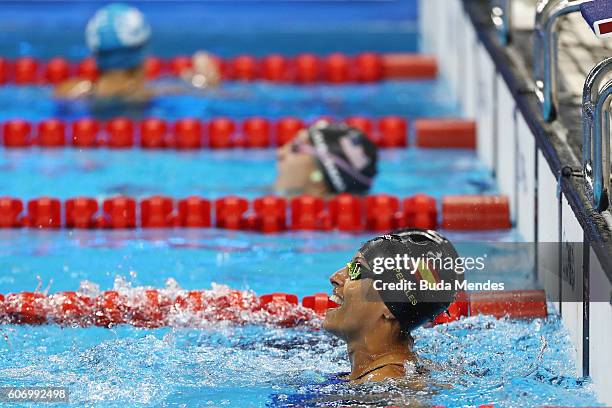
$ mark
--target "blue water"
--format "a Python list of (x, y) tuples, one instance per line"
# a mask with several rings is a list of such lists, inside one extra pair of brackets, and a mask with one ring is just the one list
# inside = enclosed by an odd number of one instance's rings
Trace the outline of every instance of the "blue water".
[[(102, 198), (118, 194), (140, 197), (161, 194), (182, 198), (193, 194), (211, 198), (237, 194), (250, 198), (272, 193), (271, 187), (276, 175), (275, 151), (270, 149), (249, 151), (244, 150), (183, 152), (145, 151), (139, 149), (124, 151), (63, 149), (59, 150), (30, 150), (18, 151), (8, 150), (0, 154), (0, 168), (6, 176), (0, 179), (0, 190), (2, 194), (26, 199), (45, 195), (61, 198), (67, 198), (81, 195)], [(418, 193), (425, 193), (437, 197), (453, 194), (494, 194), (497, 189), (488, 169), (477, 161), (474, 152), (459, 150), (394, 149), (382, 151), (378, 175), (372, 188), (372, 193), (391, 193), (397, 196), (404, 197)]]
[[(142, 1), (134, 2), (145, 14), (154, 30), (149, 50), (156, 55), (171, 57), (180, 54), (190, 54), (199, 49), (205, 49), (222, 56), (232, 56), (241, 53), (263, 55), (275, 52), (291, 55), (302, 52), (328, 53), (338, 51), (353, 53), (368, 50), (387, 52), (418, 50), (419, 37), (416, 27), (416, 0), (380, 1), (375, 0), (354, 2), (322, 1), (197, 1), (179, 2), (160, 1), (150, 2)], [(84, 28), (88, 19), (105, 2), (95, 1), (40, 2), (35, 5), (8, 1), (0, 3), (0, 55), (10, 57), (29, 55), (45, 58), (61, 55), (73, 59), (82, 58), (88, 54), (84, 44)]]
[(523, 407), (548, 405), (579, 406), (596, 405), (590, 384), (572, 376), (568, 335), (556, 317), (529, 322), (499, 321), (483, 316), (429, 329), (420, 329), (415, 332), (415, 347), (432, 376), (419, 378), (430, 386), (417, 392), (391, 382), (375, 385), (352, 386), (344, 384), (323, 386), (329, 376), (349, 370), (344, 344), (322, 332), (299, 329), (279, 329), (257, 326), (236, 327), (222, 326), (206, 329), (170, 329), (142, 330), (126, 327), (111, 329), (7, 326), (0, 329), (3, 338), (0, 342), (0, 385), (49, 385), (70, 387), (71, 406), (114, 407), (137, 406), (228, 406), (233, 407), (284, 406), (271, 401), (314, 399), (332, 401), (325, 405), (305, 404), (301, 406), (344, 406), (368, 402), (374, 406), (420, 404), (426, 405), (439, 404), (454, 407), (493, 403), (500, 407)]
[(446, 84), (441, 81), (388, 81), (380, 83), (363, 85), (318, 85), (304, 86), (273, 84), (262, 82), (249, 83), (227, 83), (219, 89), (207, 91), (193, 91), (186, 87), (183, 92), (159, 97), (140, 109), (95, 111), (87, 103), (53, 101), (51, 87), (0, 86), (0, 120), (20, 118), (36, 121), (44, 118), (57, 117), (66, 120), (95, 115), (110, 116), (128, 115), (135, 118), (155, 116), (170, 120), (186, 117), (206, 119), (218, 116), (226, 116), (237, 119), (253, 116), (262, 116), (268, 118), (278, 118), (284, 116), (295, 116), (309, 120), (325, 115), (340, 119), (352, 115), (362, 115), (373, 117), (388, 115), (399, 115), (409, 118), (458, 116), (460, 111)]
[[(543, 405), (596, 405), (590, 383), (573, 375), (570, 340), (555, 315), (545, 321), (517, 322), (475, 318), (415, 332), (416, 347), (431, 375), (431, 387), (417, 394), (395, 384), (321, 386), (329, 376), (349, 369), (344, 344), (320, 331), (302, 328), (286, 329), (216, 323), (196, 329), (79, 328), (0, 326), (0, 385), (53, 385), (70, 387), (72, 406), (120, 407), (131, 406), (267, 406), (278, 400), (312, 396), (336, 400), (335, 407), (367, 401), (379, 405), (415, 403), (466, 406), (490, 403), (509, 407)], [(71, 231), (0, 230), (0, 294), (42, 288), (53, 292), (83, 287), (104, 289), (148, 286), (202, 289), (217, 283), (262, 294), (277, 291), (306, 295), (329, 291), (328, 275), (344, 264), (368, 236), (335, 233), (291, 233), (268, 235), (216, 230), (171, 230)], [(155, 29), (150, 53), (168, 57), (204, 48), (221, 55), (315, 52), (418, 51), (415, 0), (349, 2), (172, 2), (148, 2), (138, 2)], [(100, 198), (120, 193), (138, 196), (164, 194), (176, 197), (197, 194), (212, 198), (233, 193), (253, 198), (266, 192), (274, 177), (273, 151), (189, 152), (41, 150), (8, 151), (0, 148), (0, 193), (26, 199), (45, 194), (65, 198), (81, 194)], [(158, 116), (164, 119), (261, 116), (273, 118), (292, 114), (309, 120), (324, 114), (333, 116), (398, 114), (408, 118), (460, 115), (459, 107), (443, 81), (393, 82), (355, 86), (305, 86), (226, 83), (221, 89), (206, 93), (184, 92), (155, 99), (150, 105), (127, 113), (133, 117)], [(0, 56), (34, 55), (45, 59), (58, 54), (74, 60), (88, 55), (83, 43), (83, 25), (101, 2), (4, 3), (0, 4)], [(411, 149), (385, 151), (373, 191), (405, 196), (420, 192), (434, 195), (497, 192), (489, 171), (470, 152)], [(49, 87), (0, 87), (0, 121), (18, 117), (36, 121), (54, 116), (68, 120), (93, 114), (87, 104), (54, 102)], [(508, 289), (536, 287), (528, 264), (507, 261), (504, 251), (486, 272), (468, 276), (475, 281), (490, 279), (506, 282)], [(475, 242), (479, 250), (494, 250), (495, 243), (520, 240), (515, 231), (474, 234), (448, 233), (454, 242)], [(107, 111), (102, 116), (126, 113)]]
[[(4, 271), (0, 278), (0, 293), (34, 290), (40, 282), (52, 292), (78, 289), (81, 282), (86, 280), (99, 285), (102, 290), (113, 288), (117, 277), (133, 286), (164, 287), (168, 278), (174, 278), (181, 287), (188, 289), (209, 288), (213, 282), (227, 285), (236, 289), (251, 289), (260, 294), (277, 291), (293, 293), (303, 296), (330, 290), (328, 277), (352, 258), (359, 247), (371, 235), (315, 232), (298, 232), (276, 235), (204, 229), (200, 230), (163, 230), (109, 231), (66, 230), (62, 231), (0, 230), (0, 269)], [(487, 278), (506, 282), (509, 289), (525, 289), (535, 287), (528, 265), (517, 264), (517, 258), (507, 258), (507, 254), (502, 253), (489, 260), (487, 272), (467, 276), (471, 280), (477, 281)], [(486, 233), (449, 233), (450, 238), (458, 242), (463, 241), (466, 252), (479, 256), (492, 251), (496, 242), (514, 241), (519, 237), (510, 231)]]

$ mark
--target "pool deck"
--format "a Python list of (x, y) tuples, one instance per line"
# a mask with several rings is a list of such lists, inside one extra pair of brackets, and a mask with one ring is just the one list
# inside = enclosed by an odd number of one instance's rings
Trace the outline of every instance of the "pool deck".
[(579, 15), (570, 16), (563, 21), (561, 28), (559, 58), (559, 96), (560, 104), (558, 120), (552, 123), (545, 122), (542, 116), (539, 101), (534, 91), (535, 87), (532, 71), (532, 41), (535, 0), (519, 0), (513, 13), (515, 24), (511, 46), (505, 46), (500, 43), (490, 17), (490, 6), (488, 1), (474, 0), (464, 0), (464, 6), (477, 31), (477, 35), (491, 55), (499, 74), (503, 77), (516, 101), (517, 106), (535, 137), (537, 146), (542, 152), (554, 174), (560, 175), (560, 188), (567, 199), (585, 233), (585, 237), (597, 255), (608, 277), (612, 282), (612, 233), (604, 217), (595, 210), (588, 200), (581, 172), (582, 131), (580, 122), (582, 90), (586, 75), (595, 64), (612, 54), (612, 42), (597, 39)]

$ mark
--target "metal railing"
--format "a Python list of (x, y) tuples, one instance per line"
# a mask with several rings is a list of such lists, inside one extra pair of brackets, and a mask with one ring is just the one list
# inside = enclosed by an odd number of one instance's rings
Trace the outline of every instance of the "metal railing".
[(542, 106), (542, 113), (545, 120), (550, 122), (557, 118), (558, 103), (557, 74), (558, 68), (557, 60), (558, 40), (558, 23), (561, 17), (580, 11), (580, 5), (591, 0), (539, 0), (536, 7), (534, 46), (534, 74), (536, 85), (536, 93)]
[(602, 211), (609, 207), (610, 177), (610, 104), (612, 100), (612, 80), (605, 83), (603, 87), (601, 85), (606, 77), (612, 72), (612, 58), (608, 58), (595, 66), (590, 72), (585, 81), (583, 92), (582, 117), (583, 137), (583, 168), (586, 186), (590, 194), (593, 205), (597, 210)]
[(491, 17), (493, 23), (497, 30), (499, 40), (503, 45), (507, 45), (511, 42), (512, 34), (512, 0), (492, 0)]

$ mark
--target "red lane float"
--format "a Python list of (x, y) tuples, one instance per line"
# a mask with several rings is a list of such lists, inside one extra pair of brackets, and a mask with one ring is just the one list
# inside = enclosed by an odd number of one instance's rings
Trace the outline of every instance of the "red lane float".
[(33, 228), (40, 228), (45, 229), (49, 228), (54, 229), (61, 227), (61, 202), (57, 199), (47, 197), (43, 197), (28, 201), (27, 208), (27, 225)]
[(254, 58), (250, 56), (246, 55), (240, 55), (231, 60), (229, 64), (231, 72), (232, 72), (231, 77), (236, 80), (243, 81), (252, 81), (258, 78), (260, 69), (258, 61)]
[(83, 119), (79, 119), (72, 123), (71, 131), (72, 131), (71, 137), (72, 145), (78, 148), (90, 148), (97, 147), (99, 143), (98, 138), (100, 128), (98, 121), (91, 119), (85, 118)]
[(434, 198), (423, 194), (419, 194), (405, 199), (403, 203), (404, 219), (404, 224), (415, 228), (430, 229), (436, 229), (438, 216), (437, 203)]
[(295, 71), (295, 81), (302, 84), (311, 84), (320, 81), (321, 75), (321, 67), (322, 65), (319, 57), (313, 54), (300, 54), (294, 59)]
[(65, 224), (67, 228), (74, 228), (87, 229), (94, 228), (96, 224), (95, 215), (97, 214), (99, 207), (96, 199), (84, 197), (79, 197), (66, 200), (65, 205)]
[(82, 79), (91, 81), (95, 81), (99, 76), (99, 72), (97, 68), (95, 60), (92, 58), (87, 58), (78, 63), (77, 68), (77, 76)]
[(66, 143), (66, 137), (65, 124), (61, 121), (57, 119), (42, 120), (38, 125), (37, 143), (43, 147), (63, 147)]
[(170, 72), (176, 76), (180, 76), (184, 73), (188, 71), (192, 68), (192, 59), (188, 56), (178, 56), (169, 61)]
[(521, 291), (487, 292), (476, 292), (469, 295), (470, 316), (481, 315), (489, 315), (498, 318), (508, 317), (518, 319), (546, 318), (547, 314), (547, 305), (545, 292), (541, 290), (525, 290)]
[(173, 218), (174, 204), (172, 198), (160, 196), (154, 196), (143, 200), (140, 202), (141, 222), (141, 226), (144, 228), (161, 228), (173, 226)]
[(16, 84), (21, 85), (27, 85), (36, 83), (39, 79), (39, 65), (38, 61), (31, 57), (23, 57), (15, 60), (13, 67), (14, 80)]
[(388, 116), (380, 119), (378, 124), (379, 128), (380, 136), (378, 143), (380, 147), (394, 148), (407, 146), (407, 141), (408, 125), (406, 119), (395, 116)]
[(107, 147), (120, 149), (133, 147), (134, 143), (134, 129), (133, 122), (127, 118), (119, 117), (109, 121), (106, 126), (107, 138), (106, 143)]
[(230, 118), (217, 118), (210, 121), (208, 125), (208, 135), (210, 147), (214, 149), (221, 149), (234, 147), (235, 143), (236, 124)]
[(192, 196), (181, 200), (178, 203), (178, 226), (193, 228), (207, 228), (211, 226), (211, 206), (210, 201), (199, 197)]
[(277, 146), (282, 146), (291, 141), (296, 136), (298, 132), (306, 127), (305, 123), (301, 119), (292, 117), (287, 117), (281, 119), (277, 121), (275, 126), (276, 138), (276, 142)]
[(348, 194), (340, 194), (328, 201), (329, 213), (332, 225), (341, 231), (352, 232), (357, 232), (363, 230), (363, 224), (362, 220), (363, 210), (362, 198)]
[(286, 228), (286, 220), (287, 204), (285, 198), (271, 196), (254, 199), (253, 206), (256, 222), (253, 229), (261, 232), (268, 233), (284, 231)]
[(74, 325), (90, 325), (95, 316), (94, 311), (94, 303), (92, 299), (84, 295), (71, 291), (66, 292), (59, 292), (48, 297), (48, 303), (46, 308), (47, 312), (47, 320), (55, 324), (71, 326)]
[(365, 200), (365, 215), (366, 213), (365, 229), (373, 231), (390, 231), (404, 226), (404, 218), (401, 212), (399, 212), (400, 204), (399, 198), (384, 194), (368, 196)]
[(507, 229), (511, 228), (510, 210), (508, 197), (504, 196), (488, 196), (475, 195), (471, 196), (447, 196), (442, 199), (442, 228), (449, 230), (471, 231), (486, 230), (496, 230)]
[(449, 305), (447, 310), (436, 317), (433, 322), (434, 325), (440, 324), (444, 324), (459, 320), (470, 315), (470, 300), (468, 294), (465, 292), (458, 292), (455, 297), (455, 301)]
[(20, 200), (8, 197), (0, 197), (0, 228), (14, 228), (22, 226), (20, 217), (24, 208), (23, 204)]
[(106, 228), (117, 229), (130, 229), (136, 227), (136, 200), (128, 197), (117, 197), (105, 200), (102, 207), (104, 212), (103, 217), (102, 226)]
[(159, 78), (164, 71), (165, 67), (165, 63), (159, 58), (155, 57), (146, 57), (144, 64), (144, 68), (145, 74), (148, 79), (153, 80)]
[(326, 293), (318, 293), (311, 296), (305, 296), (302, 301), (302, 306), (312, 310), (319, 315), (323, 315), (330, 309), (338, 307), (339, 305), (332, 301)]
[(254, 117), (256, 118), (250, 118), (244, 121), (242, 129), (246, 147), (255, 148), (267, 148), (270, 144), (270, 124), (266, 119)]
[(31, 135), (32, 127), (30, 123), (23, 120), (16, 119), (8, 121), (3, 124), (3, 142), (5, 147), (10, 148), (17, 148), (29, 146), (31, 142)]
[(62, 58), (57, 57), (51, 59), (45, 64), (43, 77), (47, 83), (56, 85), (66, 80), (70, 77), (71, 73), (71, 68), (70, 63), (66, 60)]
[(357, 74), (357, 80), (360, 82), (375, 82), (380, 81), (383, 77), (383, 73), (384, 69), (383, 64), (383, 59), (379, 54), (366, 52), (357, 55), (354, 60)]
[(435, 79), (438, 74), (438, 66), (435, 57), (425, 55), (411, 54), (384, 54), (382, 57), (383, 77), (389, 79)]
[(7, 83), (9, 79), (9, 63), (6, 59), (2, 58), (0, 58), (0, 85)]
[(150, 118), (143, 120), (140, 124), (140, 146), (147, 149), (158, 148), (162, 148), (166, 147), (168, 134), (167, 133), (168, 129), (166, 121), (156, 118)]
[(197, 149), (202, 147), (202, 129), (200, 121), (196, 119), (181, 119), (174, 123), (173, 129), (174, 139), (174, 146), (178, 149)]
[(476, 149), (476, 121), (453, 119), (419, 119), (414, 122), (416, 141), (416, 145), (425, 148), (447, 148)]
[(316, 230), (327, 229), (322, 223), (324, 220), (325, 215), (324, 211), (325, 207), (325, 203), (322, 198), (308, 195), (305, 195), (296, 197), (291, 200), (291, 230)]
[(215, 200), (215, 204), (216, 224), (217, 228), (221, 228), (235, 230), (243, 229), (245, 224), (244, 216), (249, 207), (249, 203), (246, 199), (238, 197), (226, 197)]
[(325, 78), (327, 82), (334, 83), (346, 83), (353, 80), (354, 76), (351, 71), (351, 62), (346, 55), (339, 53), (333, 53), (325, 58), (324, 65)]
[(281, 55), (276, 54), (272, 54), (263, 58), (261, 64), (261, 68), (262, 78), (265, 80), (275, 82), (285, 82), (290, 80), (289, 73), (289, 65), (285, 57)]
[(7, 295), (4, 301), (4, 317), (9, 323), (18, 324), (44, 324), (47, 320), (47, 312), (46, 297), (41, 293), (24, 292), (20, 293), (12, 294)]
[[(325, 292), (303, 297), (301, 305), (296, 295), (284, 293), (273, 293), (257, 297), (253, 292), (233, 290), (226, 287), (220, 289), (206, 290), (174, 291), (153, 289), (132, 289), (128, 291), (109, 290), (92, 297), (76, 292), (62, 292), (46, 296), (41, 293), (24, 292), (0, 296), (0, 323), (17, 324), (39, 324), (52, 323), (62, 325), (70, 325), (110, 327), (121, 324), (152, 328), (175, 325), (197, 325), (205, 322), (228, 321), (238, 324), (250, 323), (261, 324), (270, 324), (287, 327), (305, 324), (318, 323), (328, 310), (338, 307)], [(515, 291), (459, 293), (449, 309), (434, 319), (434, 324), (446, 324), (469, 316), (486, 315), (498, 318), (525, 319), (547, 318), (546, 297), (544, 291), (538, 290)]]

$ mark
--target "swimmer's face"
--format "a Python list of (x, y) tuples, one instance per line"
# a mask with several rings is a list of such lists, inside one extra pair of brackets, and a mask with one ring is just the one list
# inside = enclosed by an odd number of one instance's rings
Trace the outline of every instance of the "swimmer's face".
[[(360, 337), (364, 337), (376, 330), (384, 313), (389, 312), (372, 285), (372, 279), (366, 279), (350, 280), (348, 268), (344, 267), (331, 275), (330, 280), (333, 287), (332, 300), (339, 304), (338, 308), (328, 310), (323, 324), (323, 328), (333, 334), (347, 341)], [(361, 254), (357, 253), (351, 262), (358, 262), (362, 268), (370, 268)]]
[(311, 175), (318, 170), (316, 161), (311, 152), (312, 147), (308, 139), (308, 135), (306, 130), (301, 130), (291, 142), (285, 144), (277, 150), (277, 178), (275, 184), (275, 189), (286, 194), (299, 194), (307, 192), (308, 189), (312, 182)]

